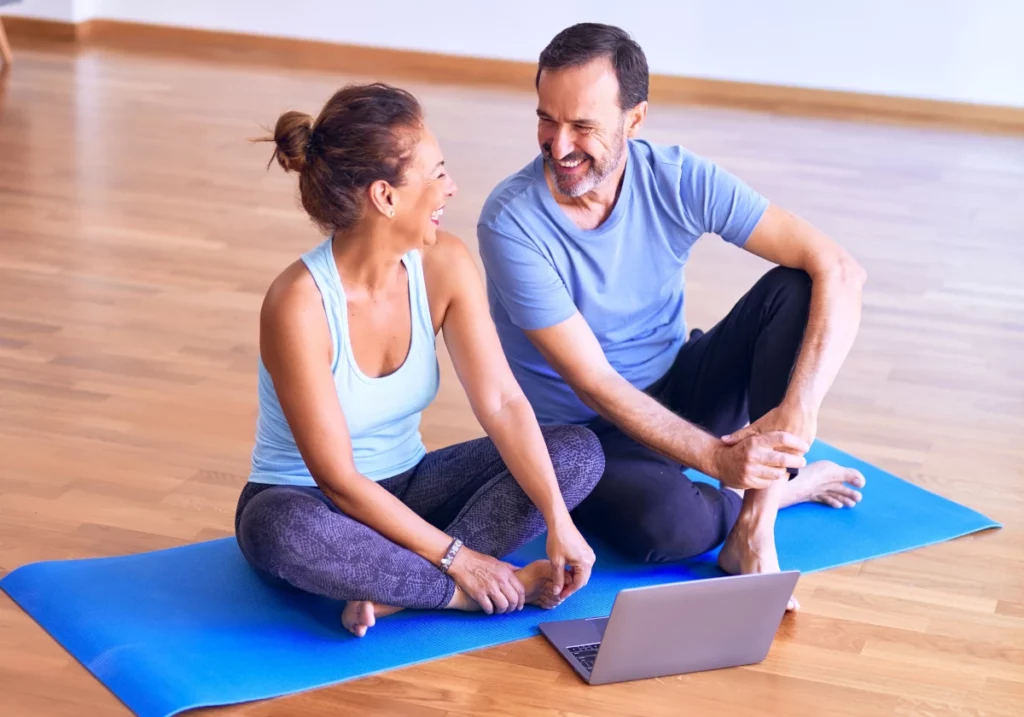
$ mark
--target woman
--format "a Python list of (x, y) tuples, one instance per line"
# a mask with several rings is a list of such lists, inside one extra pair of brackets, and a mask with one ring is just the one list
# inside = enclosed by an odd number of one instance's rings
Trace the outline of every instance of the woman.
[[(316, 120), (297, 111), (283, 114), (274, 128), (275, 157), (285, 170), (298, 172), (302, 207), (329, 237), (285, 270), (270, 286), (260, 314), (259, 416), (250, 478), (237, 503), (236, 535), (243, 554), (252, 565), (303, 590), (346, 601), (341, 622), (360, 638), (377, 618), (403, 608), (481, 610), (489, 614), (521, 609), (527, 603), (550, 608), (587, 583), (595, 557), (568, 514), (591, 491), (603, 471), (603, 453), (595, 436), (582, 426), (541, 427), (507, 365), (491, 321), (477, 266), (461, 241), (437, 228), (447, 200), (456, 190), (416, 100), (407, 92), (380, 84), (346, 87), (332, 97)], [(477, 418), (489, 437), (426, 453), (419, 432), (420, 414), (436, 396), (439, 378), (434, 339), (440, 331)], [(547, 557), (520, 569), (498, 560), (540, 534), (547, 527)]]

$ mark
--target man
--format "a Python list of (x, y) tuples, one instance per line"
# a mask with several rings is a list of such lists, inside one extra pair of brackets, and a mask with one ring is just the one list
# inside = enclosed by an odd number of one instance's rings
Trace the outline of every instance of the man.
[[(731, 573), (778, 571), (773, 527), (778, 508), (811, 499), (838, 508), (857, 504), (864, 481), (859, 473), (824, 461), (805, 466), (803, 455), (815, 437), (818, 409), (849, 350), (858, 329), (864, 271), (844, 249), (808, 223), (775, 206), (728, 172), (679, 146), (658, 146), (636, 139), (647, 110), (648, 70), (643, 50), (620, 28), (588, 23), (562, 30), (541, 54), (537, 76), (539, 157), (493, 190), (480, 216), (478, 232), (493, 317), (513, 370), (543, 423), (585, 423), (598, 433), (606, 454), (607, 469), (596, 489), (575, 512), (580, 526), (640, 560), (671, 561), (698, 555), (723, 543), (719, 564)], [(778, 265), (766, 274), (717, 326), (685, 338), (683, 269), (693, 243), (708, 232)], [(720, 480), (722, 489), (690, 481), (683, 472), (688, 466)]]

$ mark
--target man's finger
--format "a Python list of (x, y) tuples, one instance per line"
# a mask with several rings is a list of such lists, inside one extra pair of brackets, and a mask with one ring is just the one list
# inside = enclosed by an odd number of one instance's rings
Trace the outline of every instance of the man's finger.
[(770, 440), (772, 445), (776, 448), (787, 448), (802, 454), (810, 450), (810, 446), (807, 442), (795, 435), (787, 432), (779, 431), (764, 435)]
[(739, 443), (751, 435), (756, 434), (756, 429), (754, 429), (753, 425), (748, 425), (742, 429), (726, 436), (722, 436), (722, 441), (728, 445), (734, 445)]
[(494, 607), (490, 599), (486, 593), (481, 593), (478, 597), (474, 597), (475, 601), (480, 605), (481, 609), (485, 614), (490, 615), (494, 613)]
[(791, 468), (800, 469), (805, 467), (807, 463), (806, 458), (800, 455), (771, 450), (768, 450), (761, 459), (762, 464), (768, 466), (775, 468)]

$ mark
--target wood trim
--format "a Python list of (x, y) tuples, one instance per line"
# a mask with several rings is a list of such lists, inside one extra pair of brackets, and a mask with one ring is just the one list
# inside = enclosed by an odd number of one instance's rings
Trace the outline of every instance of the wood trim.
[[(392, 76), (427, 82), (498, 87), (532, 92), (535, 72), (534, 63), (398, 50), (306, 40), (97, 19), (76, 24), (7, 16), (8, 36), (73, 42), (109, 49), (247, 64), (337, 71), (364, 77)], [(1024, 108), (973, 104), (675, 76), (651, 75), (650, 96), (651, 102), (726, 107), (789, 115), (933, 126), (999, 133), (1024, 134)]]
[(79, 24), (35, 18), (5, 15), (1, 15), (9, 38), (16, 47), (21, 40), (41, 40), (63, 42), (75, 42), (78, 38)]

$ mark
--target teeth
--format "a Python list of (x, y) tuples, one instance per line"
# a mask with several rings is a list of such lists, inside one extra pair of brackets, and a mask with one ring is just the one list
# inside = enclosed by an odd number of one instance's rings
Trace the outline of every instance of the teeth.
[(572, 161), (559, 161), (560, 166), (567, 168), (574, 168), (578, 166), (582, 163), (582, 159), (578, 160)]
[(443, 213), (444, 209), (442, 208), (434, 211), (431, 215), (431, 219), (435, 221), (439, 220)]

